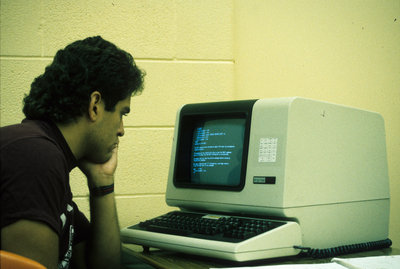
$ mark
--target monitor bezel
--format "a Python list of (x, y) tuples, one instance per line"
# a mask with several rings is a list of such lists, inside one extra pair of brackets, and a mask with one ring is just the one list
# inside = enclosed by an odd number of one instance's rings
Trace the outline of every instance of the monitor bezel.
[[(173, 178), (173, 183), (176, 188), (205, 189), (210, 190), (235, 191), (240, 192), (245, 187), (246, 172), (248, 157), (252, 110), (254, 103), (258, 100), (242, 100), (238, 101), (234, 101), (192, 104), (188, 104), (182, 107), (180, 111), (177, 137)], [(192, 148), (192, 144), (193, 132), (197, 122), (202, 121), (220, 119), (239, 119), (245, 119), (243, 146), (241, 170), (240, 181), (238, 185), (233, 186), (225, 185), (203, 184), (198, 184), (191, 182), (191, 170), (190, 159)]]

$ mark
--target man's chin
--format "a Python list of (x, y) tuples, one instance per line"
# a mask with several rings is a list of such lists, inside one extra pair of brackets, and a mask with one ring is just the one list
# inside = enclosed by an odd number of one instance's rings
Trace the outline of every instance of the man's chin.
[(112, 153), (110, 153), (106, 155), (99, 157), (101, 156), (97, 156), (93, 158), (92, 159), (91, 161), (96, 164), (103, 164), (107, 162), (111, 159), (112, 155)]

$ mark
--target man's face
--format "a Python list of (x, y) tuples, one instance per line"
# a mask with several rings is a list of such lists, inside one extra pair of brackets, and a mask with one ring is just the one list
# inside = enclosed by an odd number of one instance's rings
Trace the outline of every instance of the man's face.
[(104, 109), (102, 114), (92, 131), (87, 141), (89, 150), (87, 158), (89, 160), (96, 163), (103, 163), (107, 161), (111, 158), (113, 150), (118, 146), (119, 142), (119, 137), (124, 135), (123, 116), (125, 116), (130, 112), (130, 108), (131, 96), (128, 96), (127, 98), (120, 101), (116, 104), (114, 111), (107, 111)]

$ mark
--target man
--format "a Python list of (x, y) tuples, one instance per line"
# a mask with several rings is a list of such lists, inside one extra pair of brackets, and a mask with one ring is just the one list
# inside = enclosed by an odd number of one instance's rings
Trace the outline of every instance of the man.
[[(24, 99), (24, 112), (26, 119), (20, 124), (1, 128), (1, 249), (22, 255), (43, 264), (48, 268), (120, 268), (121, 245), (114, 194), (114, 174), (117, 164), (118, 137), (124, 136), (123, 117), (129, 113), (131, 96), (142, 91), (144, 73), (137, 67), (131, 55), (100, 37), (91, 37), (73, 43), (56, 53), (53, 61), (32, 84), (30, 93)], [(86, 175), (90, 196), (90, 224), (72, 200), (68, 174), (76, 165)]]

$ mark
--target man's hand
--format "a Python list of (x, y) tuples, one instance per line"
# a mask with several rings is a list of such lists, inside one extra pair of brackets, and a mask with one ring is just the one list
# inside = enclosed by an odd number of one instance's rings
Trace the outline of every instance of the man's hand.
[(111, 157), (107, 162), (101, 164), (90, 162), (84, 159), (80, 161), (79, 165), (79, 169), (87, 176), (89, 188), (108, 185), (113, 184), (114, 180), (114, 174), (117, 166), (117, 162), (118, 148), (115, 148)]

